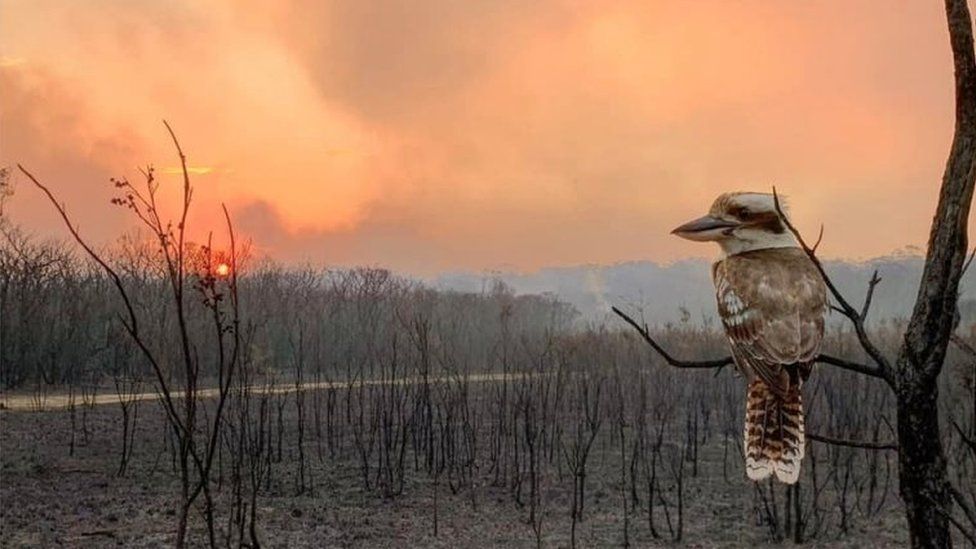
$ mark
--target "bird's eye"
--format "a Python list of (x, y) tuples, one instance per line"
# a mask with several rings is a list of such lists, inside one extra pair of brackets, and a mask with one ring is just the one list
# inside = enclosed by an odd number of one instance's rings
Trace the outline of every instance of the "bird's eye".
[(742, 220), (749, 219), (753, 214), (749, 209), (744, 207), (739, 207), (741, 208), (737, 208), (732, 212), (734, 216)]

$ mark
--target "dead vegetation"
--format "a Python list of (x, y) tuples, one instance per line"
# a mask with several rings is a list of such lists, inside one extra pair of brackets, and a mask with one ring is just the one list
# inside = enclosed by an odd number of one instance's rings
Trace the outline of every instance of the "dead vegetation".
[[(450, 546), (486, 542), (544, 545), (664, 543), (691, 540), (735, 544), (768, 541), (870, 543), (910, 540), (916, 546), (949, 546), (954, 538), (976, 544), (976, 341), (955, 334), (958, 281), (965, 267), (966, 229), (976, 164), (976, 74), (970, 18), (965, 0), (945, 1), (956, 70), (957, 122), (916, 308), (905, 324), (871, 326), (865, 321), (876, 279), (870, 280), (861, 310), (833, 291), (838, 311), (853, 322), (828, 334), (823, 363), (807, 386), (807, 427), (814, 434), (799, 484), (745, 484), (741, 462), (742, 383), (731, 371), (721, 335), (707, 326), (636, 327), (640, 334), (574, 324), (573, 309), (549, 296), (515, 296), (501, 284), (479, 294), (438, 292), (379, 269), (338, 271), (286, 270), (270, 264), (245, 266), (227, 216), (228, 250), (185, 241), (192, 191), (183, 154), (182, 207), (170, 223), (155, 202), (159, 186), (149, 168), (140, 186), (117, 180), (117, 204), (131, 210), (149, 232), (149, 241), (105, 253), (89, 247), (56, 197), (26, 169), (20, 171), (48, 196), (83, 252), (26, 237), (2, 218), (7, 172), (0, 174), (0, 379), (6, 390), (28, 391), (40, 409), (49, 393), (65, 394), (66, 412), (2, 412), (2, 545), (122, 543), (133, 545), (285, 546), (295, 544), (394, 545), (404, 532), (413, 543)], [(359, 529), (337, 510), (352, 505), (365, 522), (402, 511), (405, 520), (390, 532)], [(99, 391), (117, 396), (115, 413), (95, 406)], [(148, 402), (136, 397), (149, 386), (160, 396)], [(709, 368), (698, 372), (672, 372), (668, 366)], [(487, 373), (500, 375), (483, 384), (471, 380)], [(101, 510), (125, 509), (126, 520)], [(644, 348), (650, 342), (666, 363)]]
[[(239, 368), (228, 389), (208, 482), (211, 498), (191, 501), (187, 533), (194, 544), (208, 543), (212, 526), (214, 545), (283, 545), (263, 532), (283, 530), (287, 539), (355, 545), (394, 543), (382, 528), (365, 533), (335, 515), (336, 507), (368, 510), (380, 523), (405, 513), (410, 527), (399, 525), (418, 543), (451, 545), (465, 539), (464, 526), (511, 544), (572, 545), (785, 540), (853, 543), (869, 535), (904, 541), (896, 453), (813, 441), (799, 487), (748, 486), (741, 460), (742, 382), (731, 369), (676, 372), (656, 357), (635, 332), (575, 326), (573, 311), (552, 298), (514, 295), (500, 284), (480, 294), (439, 293), (381, 270), (293, 271), (256, 264), (239, 274), (241, 350)], [(94, 474), (109, 485), (84, 488), (92, 498), (105, 497), (117, 486), (150, 485), (129, 504), (150, 500), (159, 513), (151, 523), (139, 514), (125, 528), (147, 528), (160, 540), (175, 541), (182, 502), (181, 443), (168, 418), (164, 401), (133, 398), (156, 383), (152, 367), (117, 327), (118, 301), (92, 299), (56, 329), (37, 334), (27, 321), (4, 326), (4, 382), (44, 405), (49, 395), (74, 394), (68, 409), (58, 412), (3, 412), (3, 446), (19, 448), (3, 454), (3, 501), (26, 501), (37, 483), (69, 487)], [(894, 438), (894, 403), (883, 381), (830, 367), (819, 367), (808, 388), (810, 430), (837, 438), (889, 445)], [(973, 428), (972, 358), (954, 349), (940, 384), (943, 413), (955, 422), (943, 430), (950, 471), (958, 486), (971, 490), (976, 464), (970, 434)], [(51, 270), (5, 270), (3, 296), (28, 295), (18, 284), (39, 288), (28, 305), (6, 296), (3, 307), (51, 307), (105, 290), (107, 281), (66, 253), (64, 263)], [(202, 426), (212, 426), (219, 404), (219, 349), (214, 343), (213, 309), (200, 297), (187, 301), (187, 330), (194, 338), (199, 370), (195, 407)], [(162, 364), (180, 364), (179, 333), (162, 278), (124, 278)], [(724, 339), (712, 328), (687, 322), (652, 329), (654, 337), (677, 356), (704, 358), (724, 355)], [(59, 347), (61, 355), (9, 360), (22, 347), (17, 337), (68, 338), (88, 344)], [(854, 361), (862, 358), (854, 332), (833, 328), (825, 352)], [(4, 545), (24, 539), (36, 526), (4, 504)], [(878, 324), (871, 333), (886, 353), (897, 347), (902, 325)], [(128, 539), (133, 533), (100, 517), (78, 528)], [(184, 387), (184, 369), (164, 370), (172, 386)], [(209, 430), (196, 429), (197, 448), (207, 448)], [(117, 404), (95, 407), (96, 395), (109, 395)], [(350, 540), (334, 529), (361, 533), (362, 539)]]

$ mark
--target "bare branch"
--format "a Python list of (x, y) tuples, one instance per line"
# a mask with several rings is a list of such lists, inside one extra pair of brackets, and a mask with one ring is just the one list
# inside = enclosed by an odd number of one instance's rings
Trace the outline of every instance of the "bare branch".
[(824, 233), (824, 225), (821, 223), (819, 232), (818, 237), (816, 241), (812, 247), (812, 252), (816, 252), (818, 248), (822, 241)]
[[(612, 311), (622, 318), (636, 330), (642, 337), (670, 366), (678, 368), (720, 368), (734, 363), (733, 357), (729, 356), (717, 359), (698, 361), (689, 361), (677, 359), (671, 355), (658, 343), (651, 336), (646, 326), (642, 326), (629, 316), (616, 307), (612, 307)], [(894, 443), (881, 443), (849, 440), (808, 433), (805, 437), (810, 440), (833, 445), (873, 450), (887, 450), (898, 451), (898, 446)], [(828, 355), (822, 354), (817, 357), (816, 361), (859, 373), (875, 377), (881, 377), (876, 369), (865, 365), (849, 361)]]
[(832, 445), (856, 448), (870, 450), (885, 450), (898, 451), (898, 445), (895, 443), (883, 443), (842, 439), (811, 433), (806, 433), (806, 439)]
[[(611, 310), (632, 326), (651, 347), (672, 367), (694, 369), (720, 368), (734, 364), (734, 360), (730, 355), (717, 359), (698, 361), (688, 361), (675, 358), (669, 353), (651, 336), (647, 327), (640, 324), (615, 306)], [(819, 354), (815, 361), (858, 373), (874, 377), (881, 377), (876, 368), (825, 354)]]
[(963, 339), (955, 334), (950, 335), (950, 341), (953, 343), (969, 356), (971, 358), (976, 358), (976, 349), (975, 349)]
[(976, 546), (976, 533), (971, 532), (952, 515), (944, 506), (939, 504), (930, 496), (924, 493), (920, 494), (931, 503), (933, 508), (940, 514), (944, 516), (973, 546)]
[(877, 275), (879, 270), (875, 269), (870, 280), (864, 303), (860, 314), (862, 321), (867, 317), (872, 300), (875, 288), (881, 282), (881, 278)]
[(976, 246), (970, 253), (969, 256), (964, 265), (961, 272), (960, 277), (964, 276), (973, 261), (974, 257), (976, 257)]
[(969, 522), (976, 528), (976, 511), (971, 507), (969, 502), (963, 494), (958, 489), (951, 485), (949, 485), (949, 489), (954, 499), (961, 509)]
[(974, 546), (976, 546), (976, 534), (965, 529), (965, 528), (957, 519), (940, 507), (937, 507), (938, 512), (946, 516), (948, 519), (967, 540)]
[(950, 421), (954, 428), (960, 436), (965, 445), (969, 447), (972, 452), (976, 453), (976, 440), (972, 440), (966, 435), (964, 431), (954, 419)]
[(179, 254), (177, 257), (179, 281), (179, 288), (182, 293), (184, 262), (183, 248), (186, 226), (186, 222), (192, 195), (192, 189), (189, 178), (189, 172), (187, 168), (186, 156), (183, 151), (173, 130), (167, 121), (163, 120), (164, 125), (169, 133), (180, 158), (183, 183), (183, 202), (179, 225), (178, 226), (178, 246)]
[(788, 218), (782, 208), (775, 186), (772, 189), (774, 201), (774, 205), (777, 212), (789, 231), (792, 233), (803, 250), (810, 259), (821, 274), (824, 281), (839, 307), (835, 309), (853, 320), (858, 317), (857, 311), (853, 308), (842, 294), (837, 289), (832, 280), (827, 274), (819, 258), (815, 255), (814, 251), (805, 241), (800, 233)]
[[(837, 288), (833, 281), (826, 272), (814, 249), (807, 244), (798, 230), (790, 221), (783, 210), (775, 186), (772, 189), (775, 208), (783, 222), (796, 239), (798, 243), (820, 273), (823, 280), (839, 307), (831, 306), (832, 309), (838, 311), (851, 321), (857, 334), (859, 342), (875, 365), (870, 375), (884, 379), (893, 388), (895, 384), (895, 377), (889, 361), (874, 344), (866, 332), (863, 315), (853, 308)], [(869, 290), (869, 294), (873, 294), (873, 286)], [(875, 278), (872, 276), (872, 283), (876, 285)]]
[(64, 204), (58, 201), (51, 191), (22, 166), (18, 164), (18, 169), (39, 189), (43, 192), (59, 214), (73, 238), (89, 257), (97, 263), (111, 279), (123, 301), (127, 317), (121, 319), (124, 327), (138, 346), (145, 357), (150, 363), (159, 383), (164, 399), (164, 407), (178, 431), (186, 431), (186, 426), (179, 418), (167, 385), (162, 367), (142, 339), (139, 330), (138, 319), (130, 299), (120, 277), (115, 270), (94, 251), (82, 237), (68, 215)]
[(733, 364), (733, 359), (729, 356), (714, 360), (694, 361), (689, 361), (677, 359), (672, 356), (651, 337), (646, 325), (642, 327), (636, 321), (616, 307), (612, 307), (612, 311), (622, 318), (636, 330), (642, 337), (670, 366), (678, 368), (719, 368)]
[(885, 379), (876, 367), (851, 361), (830, 355), (822, 353), (816, 357), (815, 362), (826, 364), (857, 373), (881, 379)]

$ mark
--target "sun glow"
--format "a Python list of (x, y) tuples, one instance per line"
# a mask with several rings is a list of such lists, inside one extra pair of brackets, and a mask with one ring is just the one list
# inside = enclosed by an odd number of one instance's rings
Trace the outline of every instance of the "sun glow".
[(221, 263), (216, 266), (214, 271), (217, 276), (223, 278), (229, 275), (231, 270), (230, 266), (226, 263)]

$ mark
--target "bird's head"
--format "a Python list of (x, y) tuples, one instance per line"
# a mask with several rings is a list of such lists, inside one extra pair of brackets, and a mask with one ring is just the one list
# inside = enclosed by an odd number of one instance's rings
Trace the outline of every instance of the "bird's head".
[[(708, 214), (675, 228), (671, 233), (686, 239), (696, 241), (713, 241), (719, 244), (727, 256), (758, 249), (792, 247), (798, 246), (794, 237), (788, 229), (777, 211), (774, 196), (769, 193), (747, 192), (736, 192), (721, 194), (713, 203)], [(780, 198), (781, 207), (785, 213), (785, 206)]]

